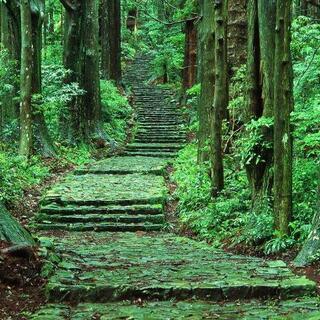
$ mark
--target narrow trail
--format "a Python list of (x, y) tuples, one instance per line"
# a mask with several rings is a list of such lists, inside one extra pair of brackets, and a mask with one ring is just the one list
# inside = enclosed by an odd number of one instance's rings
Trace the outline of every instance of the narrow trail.
[(50, 190), (44, 197), (41, 209), (37, 217), (37, 227), (42, 236), (49, 237), (54, 244), (57, 254), (54, 258), (55, 267), (48, 281), (46, 292), (50, 302), (30, 318), (34, 320), (129, 319), (300, 319), (320, 319), (320, 315), (317, 298), (312, 298), (316, 291), (316, 284), (303, 277), (294, 275), (283, 261), (268, 261), (258, 258), (234, 255), (213, 248), (206, 244), (165, 232), (165, 205), (167, 193), (164, 176), (166, 166), (185, 142), (185, 133), (181, 127), (182, 119), (170, 90), (148, 85), (150, 62), (149, 57), (138, 57), (128, 71), (124, 81), (131, 84), (135, 97), (138, 125), (134, 142), (127, 146), (125, 155), (103, 160), (78, 169)]

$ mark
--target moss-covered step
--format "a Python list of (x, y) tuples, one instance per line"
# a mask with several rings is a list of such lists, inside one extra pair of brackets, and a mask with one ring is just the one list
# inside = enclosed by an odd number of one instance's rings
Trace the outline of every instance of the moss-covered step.
[(73, 308), (69, 306), (60, 304), (50, 304), (44, 307), (28, 318), (31, 320), (85, 320), (93, 319), (108, 320), (121, 320), (125, 319), (136, 320), (184, 320), (188, 319), (193, 320), (215, 319), (226, 320), (242, 319), (243, 320), (266, 320), (270, 319), (277, 320), (316, 320), (320, 319), (320, 302), (318, 298), (310, 298), (306, 297), (298, 300), (276, 301), (239, 301), (236, 303), (226, 303), (220, 304), (201, 301), (188, 301), (184, 302), (178, 301), (150, 302), (144, 302), (135, 304), (128, 302), (100, 304), (80, 304)]
[(59, 238), (54, 239), (57, 252), (63, 259), (57, 267), (53, 276), (49, 278), (46, 290), (51, 302), (68, 301), (97, 302), (120, 301), (127, 299), (155, 299), (166, 300), (174, 298), (185, 299), (194, 297), (213, 301), (223, 301), (229, 299), (243, 299), (275, 297), (285, 298), (296, 297), (306, 294), (315, 294), (316, 284), (304, 277), (294, 275), (283, 261), (268, 261), (258, 258), (233, 255), (214, 248), (206, 244), (170, 234), (158, 233), (71, 233), (59, 234)]
[(175, 152), (150, 151), (144, 151), (146, 150), (138, 151), (132, 151), (129, 150), (125, 151), (126, 156), (127, 155), (136, 156), (155, 157), (166, 158), (171, 158), (176, 157), (177, 153)]
[(65, 222), (61, 223), (57, 223), (46, 220), (46, 221), (36, 224), (37, 229), (42, 230), (62, 230), (78, 232), (86, 232), (90, 231), (99, 232), (132, 232), (143, 231), (147, 232), (158, 231), (162, 230), (164, 227), (163, 222), (159, 223), (145, 222), (138, 223), (140, 222), (131, 223), (119, 222), (110, 223), (100, 222), (91, 222), (91, 221), (83, 223), (67, 223)]
[(121, 157), (116, 157), (110, 158), (95, 162), (85, 166), (76, 169), (74, 173), (79, 175), (82, 174), (119, 174), (142, 173), (149, 173), (161, 175), (164, 174), (166, 167), (168, 163), (165, 159), (161, 158), (153, 158), (140, 156), (134, 157), (123, 156)]
[(137, 137), (135, 140), (135, 142), (140, 143), (185, 143), (186, 141), (186, 139), (181, 137), (182, 138), (172, 138), (168, 137), (160, 138), (145, 137), (141, 138)]
[(148, 174), (105, 175), (85, 174), (87, 175), (70, 175), (47, 192), (42, 201), (42, 205), (52, 204), (53, 203), (65, 206), (70, 205), (86, 206), (89, 205), (95, 206), (118, 205), (149, 204), (160, 204), (165, 202), (167, 190), (166, 190), (164, 178), (156, 175)]
[(59, 223), (68, 223), (72, 224), (79, 223), (123, 223), (127, 224), (138, 223), (144, 223), (163, 224), (165, 219), (164, 214), (154, 215), (145, 214), (141, 215), (123, 214), (104, 214), (106, 215), (98, 214), (90, 214), (82, 215), (84, 214), (79, 214), (63, 215), (65, 214), (49, 215), (41, 213), (35, 219), (40, 223), (46, 224)]
[(180, 150), (183, 146), (183, 144), (177, 143), (132, 143), (128, 145), (127, 146), (127, 150), (141, 150), (146, 149), (150, 151), (150, 150), (163, 151), (167, 151), (171, 152), (172, 151), (176, 151)]
[(63, 206), (52, 203), (41, 207), (40, 214), (53, 215), (57, 215), (61, 214), (66, 215), (70, 215), (74, 214), (79, 215), (94, 214), (98, 215), (115, 214), (123, 214), (140, 215), (144, 214), (153, 215), (158, 215), (163, 213), (163, 204), (148, 204), (126, 205), (128, 206), (122, 205), (98, 206), (87, 206), (67, 205)]

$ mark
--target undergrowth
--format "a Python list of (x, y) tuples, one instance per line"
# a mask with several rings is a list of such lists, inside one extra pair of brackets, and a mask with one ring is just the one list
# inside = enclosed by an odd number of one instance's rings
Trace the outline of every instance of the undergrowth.
[[(240, 67), (231, 81), (230, 90), (231, 99), (229, 106), (232, 128), (224, 126), (224, 130), (225, 170), (226, 181), (224, 190), (217, 198), (212, 199), (210, 195), (211, 189), (209, 163), (197, 164), (197, 147), (196, 142), (189, 144), (180, 152), (175, 164), (175, 171), (173, 178), (177, 184), (176, 196), (179, 200), (178, 212), (184, 227), (189, 228), (200, 237), (209, 241), (218, 246), (227, 243), (232, 246), (240, 244), (252, 249), (268, 254), (272, 254), (285, 251), (292, 247), (301, 245), (308, 235), (311, 229), (312, 219), (317, 210), (318, 184), (320, 149), (319, 119), (320, 115), (320, 88), (319, 84), (320, 66), (319, 36), (320, 25), (305, 17), (298, 17), (293, 23), (293, 36), (292, 47), (295, 77), (294, 95), (295, 99), (295, 110), (292, 114), (292, 122), (294, 129), (293, 196), (293, 216), (290, 225), (290, 236), (284, 236), (274, 231), (274, 220), (272, 206), (272, 198), (261, 201), (261, 206), (252, 208), (250, 190), (247, 180), (245, 169), (246, 161), (260, 161), (254, 152), (255, 146), (261, 144), (261, 126), (273, 126), (273, 119), (263, 117), (257, 121), (252, 121), (244, 125), (244, 118), (246, 71), (245, 66)], [(194, 113), (200, 92), (199, 84), (188, 91), (187, 110), (190, 119), (189, 126), (189, 131), (197, 131), (198, 123)], [(273, 146), (265, 144), (265, 149)]]

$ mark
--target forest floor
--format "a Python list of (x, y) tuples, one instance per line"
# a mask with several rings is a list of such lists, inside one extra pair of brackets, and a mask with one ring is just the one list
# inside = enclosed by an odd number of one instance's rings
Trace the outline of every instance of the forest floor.
[[(43, 268), (48, 275), (45, 291), (48, 302), (36, 312), (20, 314), (17, 319), (45, 320), (118, 319), (309, 319), (320, 319), (319, 300), (316, 296), (317, 288), (316, 283), (291, 271), (285, 262), (229, 253), (185, 236), (175, 234), (172, 225), (175, 221), (174, 213), (176, 201), (168, 201), (168, 194), (176, 187), (165, 179), (165, 175), (171, 171), (169, 164), (185, 142), (185, 133), (182, 128), (183, 120), (177, 109), (172, 95), (169, 90), (146, 84), (149, 70), (148, 57), (139, 57), (131, 67), (125, 80), (130, 83), (135, 94), (135, 105), (137, 112), (138, 130), (133, 143), (128, 144), (124, 155), (101, 160), (73, 171), (49, 190), (41, 201), (41, 206), (32, 224), (41, 241), (47, 260)], [(44, 299), (35, 295), (29, 299), (38, 299), (39, 308)]]

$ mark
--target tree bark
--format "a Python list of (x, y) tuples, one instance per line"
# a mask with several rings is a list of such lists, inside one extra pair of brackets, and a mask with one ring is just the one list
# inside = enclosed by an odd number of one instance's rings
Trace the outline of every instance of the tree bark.
[(293, 74), (290, 45), (291, 43), (291, 15), (292, 5), (290, 0), (277, 0), (277, 20), (275, 38), (275, 61), (274, 84), (274, 209), (276, 228), (281, 234), (289, 234), (289, 224), (292, 214), (292, 133), (290, 121), (290, 115), (293, 110)]
[(79, 83), (80, 88), (85, 90), (85, 94), (79, 96), (69, 103), (69, 118), (63, 115), (61, 119), (61, 128), (67, 127), (68, 119), (70, 123), (67, 136), (71, 141), (88, 141), (98, 138), (105, 138), (101, 126), (100, 80), (99, 77), (99, 42), (98, 38), (99, 34), (99, 4), (98, 0), (78, 1), (61, 1), (66, 10), (65, 34), (64, 53), (64, 64), (66, 69), (71, 70), (69, 77), (65, 81), (68, 83), (75, 82)]
[(32, 69), (33, 65), (32, 60), (32, 27), (31, 12), (29, 0), (21, 0), (21, 65), (20, 88), (21, 101), (20, 116), (20, 136), (19, 153), (24, 156), (28, 157), (32, 154), (33, 146), (32, 117), (32, 107), (31, 103), (32, 95)]
[(228, 3), (228, 60), (230, 68), (233, 71), (242, 65), (246, 63), (247, 49), (247, 0), (229, 0)]
[(109, 26), (108, 30), (110, 54), (109, 79), (114, 80), (118, 85), (121, 81), (121, 9), (120, 0), (108, 0), (108, 18)]
[[(32, 95), (40, 97), (42, 93), (41, 59), (42, 45), (42, 28), (44, 13), (44, 4), (43, 0), (39, 0), (31, 6), (32, 20), (32, 31), (33, 61), (32, 84)], [(35, 130), (34, 134), (39, 144), (39, 148), (43, 156), (50, 157), (56, 157), (56, 152), (46, 124), (44, 115), (41, 109), (41, 99), (36, 99), (32, 102), (34, 103), (33, 110), (33, 119)]]
[(24, 244), (31, 245), (31, 246), (35, 245), (35, 242), (32, 237), (27, 230), (22, 227), (12, 216), (0, 202), (0, 240), (8, 242), (12, 244)]
[(227, 18), (228, 0), (219, 1), (221, 0), (215, 0), (215, 14), (214, 18), (215, 24), (215, 50), (214, 54), (215, 58), (215, 79), (214, 98), (212, 108), (210, 111), (211, 123), (210, 125), (211, 129), (211, 154), (210, 152), (211, 164), (212, 195), (217, 196), (224, 186), (223, 160), (222, 141), (222, 123), (223, 117), (226, 113), (228, 101), (228, 83), (227, 79), (228, 75), (227, 60)]
[(101, 0), (100, 3), (100, 15), (99, 19), (100, 29), (99, 33), (100, 35), (101, 57), (101, 70), (102, 78), (105, 79), (109, 79), (110, 71), (110, 47), (109, 22), (108, 5), (108, 1), (110, 0)]
[(197, 63), (197, 29), (194, 23), (194, 20), (188, 20), (185, 25), (185, 46), (184, 57), (183, 80), (183, 85), (184, 91), (190, 88), (194, 85), (196, 81)]
[(202, 163), (209, 160), (210, 129), (209, 114), (212, 107), (214, 95), (215, 75), (215, 58), (214, 54), (215, 50), (215, 41), (214, 2), (209, 0), (203, 0), (201, 4), (202, 17), (199, 39), (200, 37), (201, 57), (201, 90), (198, 108), (199, 125), (198, 136), (198, 163)]
[[(249, 0), (248, 5), (248, 47), (247, 68), (248, 72), (247, 80), (248, 84), (247, 95), (246, 118), (247, 122), (258, 119), (263, 116), (269, 118), (273, 116), (274, 94), (274, 56), (275, 42), (274, 37), (275, 23), (276, 5), (275, 0)], [(273, 157), (272, 148), (266, 148), (261, 144), (251, 151), (256, 155), (246, 166), (247, 175), (252, 191), (252, 201), (254, 207), (263, 198), (271, 192), (272, 182), (270, 171), (272, 165)], [(260, 129), (263, 142), (271, 144), (273, 140), (273, 129), (266, 126)]]

